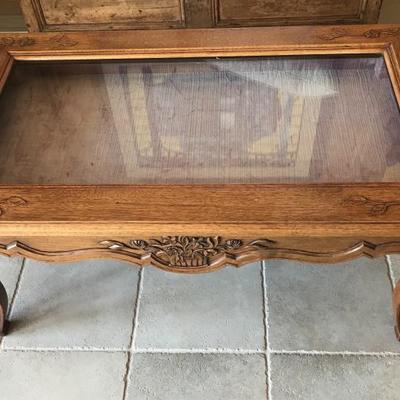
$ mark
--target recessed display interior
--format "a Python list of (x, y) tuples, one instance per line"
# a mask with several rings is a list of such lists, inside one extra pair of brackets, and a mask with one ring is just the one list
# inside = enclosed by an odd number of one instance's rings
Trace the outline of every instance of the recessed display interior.
[(97, 62), (16, 62), (0, 96), (0, 184), (66, 184), (259, 183), (322, 183), (399, 181), (400, 177), (400, 114), (384, 59), (379, 56), (334, 56), (328, 57), (283, 57)]

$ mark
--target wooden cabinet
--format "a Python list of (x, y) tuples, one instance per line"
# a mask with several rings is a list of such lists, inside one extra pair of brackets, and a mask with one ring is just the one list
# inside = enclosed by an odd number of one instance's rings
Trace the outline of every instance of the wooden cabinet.
[(245, 0), (94, 0), (20, 0), (28, 28), (32, 31), (90, 30), (101, 29), (154, 29), (171, 28), (260, 26), (275, 25), (284, 25), (342, 23), (371, 23), (376, 22), (378, 18), (382, 0)]

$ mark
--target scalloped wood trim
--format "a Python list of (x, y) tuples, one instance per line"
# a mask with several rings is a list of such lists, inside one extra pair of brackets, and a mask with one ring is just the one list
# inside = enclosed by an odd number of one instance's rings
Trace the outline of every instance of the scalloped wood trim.
[(357, 258), (362, 256), (375, 257), (387, 254), (400, 252), (400, 241), (395, 241), (377, 244), (366, 241), (356, 242), (353, 246), (335, 251), (328, 252), (308, 251), (300, 249), (281, 248), (274, 241), (266, 239), (253, 240), (225, 239), (217, 236), (208, 237), (170, 236), (147, 240), (132, 240), (124, 242), (109, 240), (100, 242), (98, 247), (87, 248), (64, 251), (46, 251), (34, 248), (17, 241), (0, 245), (0, 254), (11, 256), (19, 255), (41, 261), (54, 262), (69, 262), (87, 259), (110, 258), (126, 261), (140, 266), (151, 265), (167, 271), (186, 273), (198, 273), (215, 271), (227, 265), (239, 266), (258, 261), (277, 258), (320, 263), (333, 263)]

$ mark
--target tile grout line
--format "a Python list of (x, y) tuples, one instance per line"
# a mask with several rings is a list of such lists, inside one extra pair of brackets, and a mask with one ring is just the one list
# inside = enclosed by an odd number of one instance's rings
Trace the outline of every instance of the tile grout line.
[[(15, 287), (13, 293), (11, 297), (10, 303), (8, 307), (6, 318), (7, 324), (12, 313), (12, 309), (14, 305), (16, 297), (19, 291), (22, 275), (25, 268), (25, 266), (26, 258), (23, 258), (21, 262), (21, 267), (19, 272), (18, 275)], [(0, 349), (3, 350), (3, 342), (4, 336), (0, 337)]]
[(132, 356), (135, 344), (136, 335), (138, 323), (139, 305), (141, 298), (142, 291), (143, 287), (143, 275), (144, 267), (141, 267), (139, 271), (139, 276), (137, 286), (137, 292), (134, 310), (134, 313), (132, 321), (132, 327), (130, 337), (128, 350), (127, 355), (127, 359), (125, 372), (123, 380), (124, 384), (122, 400), (126, 400), (130, 381), (130, 371)]
[(97, 353), (95, 352), (102, 353), (127, 353), (128, 351), (127, 349), (119, 348), (108, 348), (86, 347), (47, 347), (49, 348), (43, 347), (7, 347), (2, 349), (2, 351), (7, 352), (33, 352), (44, 353), (49, 352), (47, 353), (60, 352), (90, 352)]
[(135, 309), (134, 313), (133, 326), (130, 346), (129, 349), (131, 353), (135, 351), (136, 345), (136, 340), (139, 323), (139, 313), (143, 290), (143, 281), (144, 267), (142, 267), (140, 271), (140, 273), (137, 288), (137, 296)]
[(183, 348), (170, 349), (152, 348), (140, 348), (133, 351), (134, 354), (188, 354), (226, 354), (249, 355), (258, 354), (265, 355), (265, 350), (258, 349), (258, 350), (237, 349), (221, 348), (206, 348), (202, 349), (190, 348), (187, 349)]
[(385, 352), (378, 352), (356, 351), (330, 351), (308, 350), (286, 350), (271, 350), (271, 354), (282, 355), (297, 355), (320, 356), (343, 356), (343, 357), (347, 356), (368, 357), (400, 357), (400, 353), (383, 351)]
[(272, 390), (271, 367), (271, 359), (270, 357), (271, 353), (269, 345), (269, 309), (267, 292), (266, 269), (266, 265), (265, 260), (262, 260), (261, 263), (262, 290), (263, 294), (263, 310), (264, 316), (265, 350), (266, 372), (267, 394), (267, 400), (272, 400)]
[(394, 276), (392, 265), (392, 262), (389, 255), (385, 255), (385, 259), (388, 270), (388, 275), (392, 288), (393, 291), (397, 283), (396, 282)]
[[(212, 348), (204, 349), (166, 349), (146, 348), (132, 351), (132, 354), (179, 354), (183, 353), (188, 354), (214, 354), (261, 355), (265, 355), (266, 354), (265, 350), (225, 349), (216, 349)], [(270, 354), (283, 355), (288, 355), (333, 356), (337, 355), (342, 356), (393, 357), (400, 357), (400, 353), (392, 352), (343, 351), (331, 351), (309, 350), (270, 350)], [(65, 348), (61, 347), (49, 348), (37, 347), (33, 348), (27, 347), (8, 347), (1, 350), (7, 352), (85, 352), (125, 353), (127, 353), (127, 349), (117, 348), (89, 348), (79, 347)]]

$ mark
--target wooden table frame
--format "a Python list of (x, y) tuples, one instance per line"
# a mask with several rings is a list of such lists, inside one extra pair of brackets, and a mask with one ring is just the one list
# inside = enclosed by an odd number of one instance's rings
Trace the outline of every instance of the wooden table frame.
[[(150, 264), (168, 271), (193, 273), (214, 271), (228, 264), (237, 266), (268, 258), (282, 258), (315, 262), (338, 262), (362, 256), (373, 257), (400, 251), (400, 183), (356, 184), (263, 185), (248, 184), (216, 185), (112, 185), (90, 186), (42, 186), (36, 185), (0, 186), (0, 253), (9, 256), (18, 255), (44, 261), (55, 262), (107, 257), (128, 261), (138, 265)], [(204, 57), (351, 54), (381, 54), (385, 59), (397, 99), (400, 105), (400, 25), (343, 26), (227, 29), (66, 33), (28, 33), (0, 35), (0, 92), (15, 61), (132, 59)], [(393, 304), (396, 316), (396, 332), (400, 339), (400, 282), (394, 292)], [(0, 330), (6, 317), (7, 299), (4, 288), (0, 284)]]

